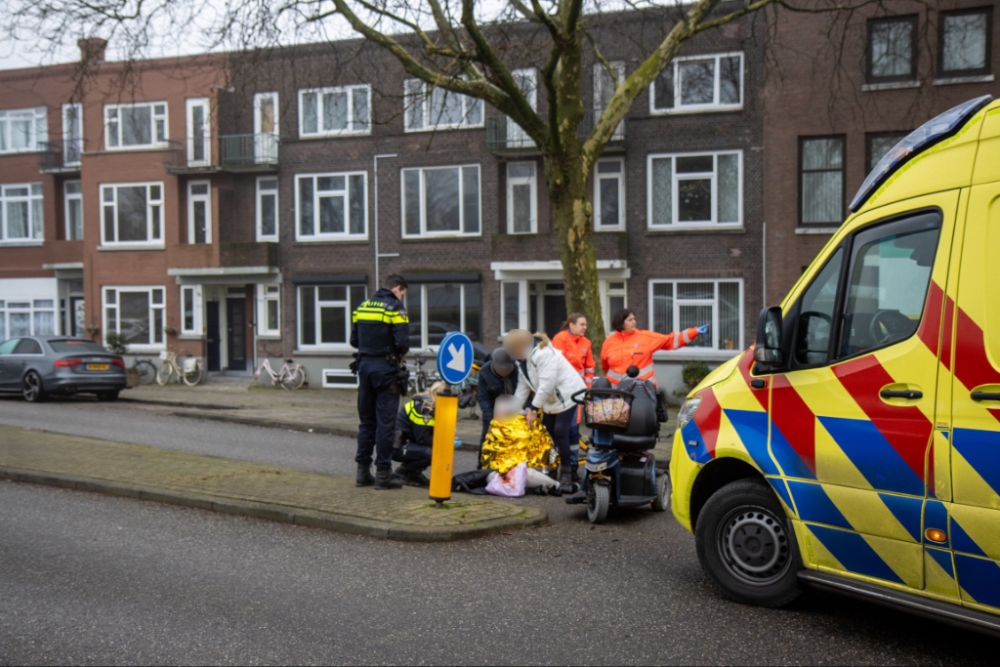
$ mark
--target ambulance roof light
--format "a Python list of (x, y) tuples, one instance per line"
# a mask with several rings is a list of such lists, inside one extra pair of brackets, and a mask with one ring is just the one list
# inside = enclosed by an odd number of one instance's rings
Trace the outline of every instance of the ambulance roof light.
[(855, 213), (868, 199), (892, 174), (913, 157), (933, 145), (957, 132), (968, 120), (973, 115), (993, 99), (992, 95), (985, 95), (965, 102), (939, 115), (913, 131), (893, 147), (879, 162), (869, 174), (852, 201), (849, 208)]

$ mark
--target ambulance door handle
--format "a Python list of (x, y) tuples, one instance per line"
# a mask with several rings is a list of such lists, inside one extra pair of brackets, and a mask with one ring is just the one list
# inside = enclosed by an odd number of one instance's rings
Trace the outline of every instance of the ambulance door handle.
[(766, 386), (766, 381), (763, 379), (757, 378), (751, 380), (750, 385), (755, 389), (764, 389)]
[(922, 391), (914, 390), (896, 390), (884, 389), (880, 392), (880, 396), (885, 399), (907, 399), (911, 400), (920, 399), (923, 397)]
[(1000, 392), (972, 391), (971, 396), (972, 400), (977, 401), (1000, 401)]

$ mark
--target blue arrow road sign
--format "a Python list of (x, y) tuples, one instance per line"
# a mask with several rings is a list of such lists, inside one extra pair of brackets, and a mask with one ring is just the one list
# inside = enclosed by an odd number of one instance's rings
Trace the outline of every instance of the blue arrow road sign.
[(473, 348), (472, 343), (468, 336), (461, 332), (455, 331), (447, 334), (441, 342), (437, 355), (437, 368), (440, 375), (448, 384), (455, 385), (461, 384), (471, 373), (473, 358)]

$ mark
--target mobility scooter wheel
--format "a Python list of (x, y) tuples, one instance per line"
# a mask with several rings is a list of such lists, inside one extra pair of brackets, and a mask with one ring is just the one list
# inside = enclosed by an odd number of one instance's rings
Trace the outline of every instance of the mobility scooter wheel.
[(600, 524), (606, 520), (610, 505), (610, 489), (604, 484), (594, 484), (590, 486), (588, 495), (587, 510), (588, 519), (591, 523)]
[(656, 485), (657, 495), (652, 502), (652, 509), (657, 512), (664, 512), (669, 508), (670, 502), (671, 485), (669, 475), (665, 472), (657, 475)]

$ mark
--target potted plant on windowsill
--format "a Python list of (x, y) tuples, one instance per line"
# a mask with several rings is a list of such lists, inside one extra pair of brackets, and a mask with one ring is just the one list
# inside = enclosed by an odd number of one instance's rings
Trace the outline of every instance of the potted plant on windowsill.
[(173, 327), (168, 325), (169, 326), (165, 326), (163, 330), (166, 335), (170, 336), (174, 336), (178, 333), (177, 329)]
[[(117, 333), (111, 333), (105, 336), (105, 347), (109, 349), (112, 353), (124, 356), (128, 350), (128, 343), (127, 339), (124, 335)], [(139, 385), (139, 374), (138, 369), (134, 368), (126, 368), (126, 387), (133, 388)]]
[(91, 325), (87, 325), (84, 330), (92, 340), (100, 330), (99, 326)]

